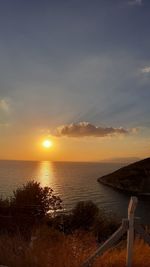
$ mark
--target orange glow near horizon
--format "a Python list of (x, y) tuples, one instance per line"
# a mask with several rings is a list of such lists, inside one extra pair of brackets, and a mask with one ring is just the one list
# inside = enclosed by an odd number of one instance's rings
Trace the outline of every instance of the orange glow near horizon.
[[(81, 161), (90, 162), (111, 159), (133, 157), (143, 158), (149, 156), (149, 151), (147, 147), (147, 140), (140, 141), (140, 136), (138, 135), (134, 136), (130, 135), (125, 138), (121, 139), (116, 137), (112, 138), (76, 138), (58, 137), (47, 134), (36, 134), (32, 132), (31, 133), (22, 135), (15, 135), (10, 136), (9, 141), (7, 134), (3, 135), (3, 138), (0, 138), (0, 159), (24, 160), (47, 161)], [(50, 144), (46, 142), (46, 146), (42, 144), (46, 141), (51, 141)]]

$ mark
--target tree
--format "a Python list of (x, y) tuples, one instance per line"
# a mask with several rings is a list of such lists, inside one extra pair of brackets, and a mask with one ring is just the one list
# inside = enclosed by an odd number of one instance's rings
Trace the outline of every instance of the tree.
[(13, 192), (13, 196), (11, 199), (11, 205), (13, 209), (20, 213), (25, 213), (36, 218), (37, 219), (41, 219), (47, 215), (50, 211), (56, 211), (57, 209), (61, 209), (61, 199), (53, 194), (53, 190), (49, 187), (41, 187), (39, 182), (31, 181), (17, 189)]
[(26, 184), (15, 190), (11, 199), (10, 200), (10, 208), (12, 217), (12, 221), (15, 226), (16, 230), (16, 226), (20, 232), (26, 237), (30, 237), (30, 235), (31, 231), (34, 226), (43, 223), (46, 218), (51, 216), (52, 212), (51, 211), (55, 212), (57, 209), (61, 209), (61, 199), (57, 196), (54, 195), (53, 190), (49, 187), (41, 187), (39, 182), (31, 181)]

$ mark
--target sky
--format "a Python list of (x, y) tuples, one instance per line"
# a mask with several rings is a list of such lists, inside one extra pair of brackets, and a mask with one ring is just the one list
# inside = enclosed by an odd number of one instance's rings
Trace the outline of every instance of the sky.
[[(4, 0), (0, 0), (0, 159), (70, 161), (96, 161), (123, 158), (140, 158), (149, 157), (150, 139), (150, 56), (149, 50), (150, 46), (150, 0), (144, 0)], [(47, 150), (42, 147), (41, 142), (47, 139), (52, 140), (53, 144), (52, 148)]]

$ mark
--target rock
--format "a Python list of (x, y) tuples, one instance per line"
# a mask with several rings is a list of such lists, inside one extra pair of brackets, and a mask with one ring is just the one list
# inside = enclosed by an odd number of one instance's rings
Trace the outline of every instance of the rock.
[(98, 178), (98, 182), (99, 182), (112, 187), (116, 189), (122, 190), (129, 193), (133, 193), (139, 195), (150, 195), (150, 158), (148, 158), (131, 164), (120, 169), (110, 174)]

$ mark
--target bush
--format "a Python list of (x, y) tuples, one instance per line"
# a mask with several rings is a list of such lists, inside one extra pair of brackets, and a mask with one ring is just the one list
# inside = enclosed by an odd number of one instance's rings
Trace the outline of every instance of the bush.
[(104, 211), (105, 210), (101, 210), (91, 201), (83, 201), (78, 203), (77, 203), (76, 207), (73, 209), (72, 214), (72, 229), (80, 229), (88, 231), (92, 231), (96, 237), (98, 242), (101, 242), (105, 240), (117, 229), (119, 225), (116, 219), (115, 219), (111, 216), (108, 217)]
[(77, 204), (70, 214), (65, 214), (63, 213), (55, 217), (51, 216), (50, 211), (56, 211), (57, 209), (61, 209), (61, 199), (53, 194), (53, 190), (51, 188), (47, 187), (42, 188), (39, 183), (32, 181), (19, 188), (13, 192), (13, 196), (9, 199), (0, 199), (0, 232), (6, 232), (13, 233), (19, 230), (26, 238), (30, 238), (30, 235), (33, 228), (41, 224), (48, 224), (48, 226), (64, 232), (66, 234), (70, 234), (78, 230), (88, 231), (93, 232), (98, 242), (101, 242), (107, 238), (117, 229), (118, 225), (114, 219), (105, 215), (104, 211), (99, 210), (99, 208), (91, 201), (82, 201)]
[(96, 222), (95, 223), (93, 227), (93, 231), (95, 235), (98, 242), (100, 243), (104, 241), (108, 238), (117, 230), (120, 225), (117, 219), (110, 215), (108, 218), (108, 216), (104, 211), (100, 211), (99, 215)]
[(61, 209), (61, 199), (53, 194), (53, 190), (49, 187), (41, 187), (39, 183), (32, 181), (17, 189), (13, 192), (13, 196), (9, 199), (0, 199), (0, 215), (4, 217), (3, 222), (6, 217), (10, 218), (5, 227), (9, 231), (11, 223), (11, 229), (12, 225), (16, 232), (16, 227), (23, 232), (27, 233), (35, 225), (40, 223), (47, 217), (51, 216), (50, 211), (56, 211), (57, 209)]
[(72, 211), (72, 216), (73, 226), (76, 230), (76, 228), (81, 228), (85, 230), (90, 230), (90, 229), (93, 225), (97, 219), (99, 214), (99, 210), (97, 206), (91, 201), (82, 201), (78, 202), (74, 209)]
[(77, 204), (70, 214), (62, 214), (50, 220), (49, 221), (48, 225), (60, 231), (62, 231), (66, 234), (71, 234), (77, 230), (85, 231), (90, 232), (94, 234), (98, 242), (101, 242), (107, 239), (110, 235), (114, 233), (118, 227), (119, 225), (116, 219), (115, 219), (111, 216), (106, 215), (104, 211), (99, 209), (92, 201), (82, 201), (78, 203)]

